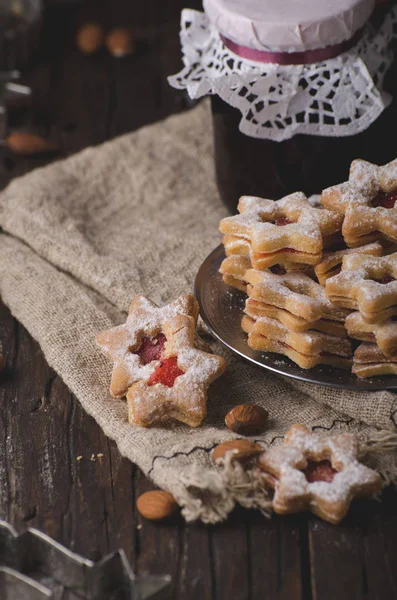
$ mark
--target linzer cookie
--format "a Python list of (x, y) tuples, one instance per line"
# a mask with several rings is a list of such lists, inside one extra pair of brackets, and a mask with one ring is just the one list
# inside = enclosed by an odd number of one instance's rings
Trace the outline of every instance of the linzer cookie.
[(343, 236), (348, 246), (354, 247), (363, 245), (381, 238), (397, 243), (397, 208), (395, 204), (397, 200), (397, 160), (383, 166), (378, 166), (362, 160), (356, 160), (351, 163), (349, 181), (326, 189), (322, 194), (321, 199), (322, 205), (331, 210), (337, 211), (344, 215), (344, 220), (342, 230)]
[(114, 363), (110, 387), (111, 394), (116, 398), (121, 398), (125, 396), (129, 387), (135, 382), (147, 376), (151, 375), (163, 352), (167, 340), (164, 331), (164, 327), (170, 319), (178, 315), (186, 315), (192, 317), (196, 323), (198, 315), (198, 306), (195, 299), (191, 294), (181, 296), (172, 303), (160, 308), (142, 295), (135, 296), (131, 303), (126, 323), (98, 334), (96, 340), (102, 352)]
[(248, 269), (251, 268), (251, 262), (249, 256), (237, 255), (232, 255), (223, 260), (219, 270), (223, 277), (222, 276), (224, 282), (229, 285), (244, 292), (247, 290), (247, 283), (245, 279), (245, 274)]
[(267, 480), (274, 489), (273, 508), (277, 514), (288, 514), (309, 510), (321, 518), (335, 524), (339, 523), (346, 515), (353, 499), (365, 496), (372, 496), (380, 492), (383, 486), (381, 478), (378, 473), (358, 461), (359, 447), (357, 436), (345, 433), (331, 437), (325, 437), (312, 433), (302, 425), (293, 425), (287, 433), (282, 445), (270, 448), (258, 456), (257, 465), (269, 476)]
[(142, 379), (131, 386), (128, 391), (129, 423), (146, 427), (164, 420), (173, 419), (180, 421), (192, 427), (196, 427), (201, 424), (206, 415), (207, 393), (209, 385), (222, 374), (225, 368), (225, 362), (222, 357), (206, 353), (195, 348), (195, 318), (183, 315), (178, 315), (165, 321), (163, 325), (163, 333), (166, 339), (159, 361), (151, 365), (151, 369), (144, 373)]
[(306, 369), (311, 368), (319, 364), (326, 364), (341, 368), (350, 369), (352, 364), (352, 348), (349, 340), (314, 331), (308, 331), (304, 333), (291, 332), (277, 320), (264, 317), (255, 320), (245, 315), (242, 320), (242, 328), (248, 335), (248, 345), (255, 350), (280, 354), (288, 357), (302, 368)]
[(282, 309), (297, 318), (312, 322), (322, 319), (343, 322), (349, 311), (334, 306), (326, 296), (324, 288), (305, 274), (297, 272), (292, 272), (282, 275), (250, 269), (245, 273), (246, 281), (253, 287), (249, 289), (249, 295), (252, 299), (274, 307)]
[(359, 312), (352, 312), (346, 319), (345, 325), (349, 336), (354, 339), (365, 341), (377, 344), (381, 351), (385, 356), (397, 359), (397, 322), (395, 317), (387, 320), (381, 323), (366, 323)]
[(351, 249), (345, 248), (334, 251), (328, 251), (324, 252), (320, 263), (314, 267), (315, 274), (320, 284), (324, 286), (327, 279), (334, 276), (340, 272), (342, 263), (344, 256), (348, 256), (350, 254), (358, 253), (376, 256), (381, 256), (386, 253), (383, 247), (379, 242), (375, 242), (356, 248), (349, 248)]
[[(281, 308), (266, 304), (248, 296), (246, 301), (244, 311), (247, 315), (255, 320), (261, 317), (269, 317), (277, 320), (291, 331), (299, 333), (311, 330), (319, 331), (331, 335), (339, 337), (346, 337), (347, 333), (343, 322), (326, 319), (313, 320), (311, 321), (295, 315)], [(253, 286), (248, 286), (248, 292), (252, 294)]]
[(239, 237), (249, 241), (251, 246), (250, 256), (253, 267), (265, 269), (275, 265), (287, 263), (299, 263), (307, 265), (317, 264), (321, 259), (321, 254), (325, 243), (341, 230), (342, 218), (338, 213), (325, 210), (320, 210), (312, 207), (304, 194), (298, 192), (276, 201), (267, 200), (254, 197), (241, 197), (238, 208), (241, 214), (223, 219), (220, 224), (220, 231), (225, 234)]
[(325, 288), (328, 298), (337, 306), (359, 310), (365, 322), (370, 323), (379, 323), (397, 314), (397, 253), (384, 257), (377, 257), (355, 254), (344, 257), (341, 273), (327, 280)]
[(397, 374), (397, 357), (393, 358), (385, 356), (381, 350), (376, 344), (364, 342), (355, 350), (352, 372), (359, 377), (363, 378), (393, 374)]
[(222, 241), (225, 251), (226, 256), (240, 255), (245, 256), (249, 256), (251, 248), (249, 240), (239, 236), (235, 235), (224, 235)]

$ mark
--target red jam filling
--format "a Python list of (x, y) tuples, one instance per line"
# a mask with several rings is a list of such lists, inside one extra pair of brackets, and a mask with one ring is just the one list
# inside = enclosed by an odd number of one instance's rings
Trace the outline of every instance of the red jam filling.
[(287, 217), (283, 216), (276, 218), (275, 221), (273, 221), (274, 224), (278, 226), (284, 226), (293, 223), (293, 221), (290, 221)]
[(158, 366), (152, 374), (148, 382), (149, 387), (159, 383), (168, 387), (172, 388), (177, 377), (185, 373), (177, 366), (177, 357), (170, 357), (172, 358), (167, 358), (161, 361), (160, 365)]
[(384, 192), (380, 191), (374, 199), (372, 200), (371, 205), (374, 207), (381, 207), (389, 209), (394, 208), (395, 204), (397, 200), (397, 191), (389, 192)]
[(261, 257), (265, 257), (274, 255), (282, 253), (296, 253), (299, 251), (291, 248), (283, 248), (281, 249), (273, 252), (267, 253), (260, 253), (256, 256)]
[(337, 471), (333, 468), (329, 460), (323, 460), (321, 461), (309, 461), (307, 467), (302, 470), (308, 482), (318, 482), (316, 481), (332, 482)]
[(155, 360), (161, 360), (164, 351), (164, 347), (167, 340), (166, 336), (161, 333), (156, 336), (152, 338), (150, 337), (143, 337), (141, 344), (138, 350), (133, 353), (140, 355), (141, 362), (145, 365)]
[(373, 280), (376, 281), (378, 283), (383, 284), (387, 284), (393, 281), (395, 281), (395, 278), (391, 276), (387, 276), (383, 278), (378, 280)]

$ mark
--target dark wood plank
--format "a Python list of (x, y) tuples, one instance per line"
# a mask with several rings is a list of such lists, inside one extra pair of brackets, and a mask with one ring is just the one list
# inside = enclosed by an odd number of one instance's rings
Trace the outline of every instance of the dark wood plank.
[(397, 516), (395, 506), (396, 494), (389, 490), (382, 503), (367, 501), (361, 501), (354, 503), (348, 517), (338, 526), (334, 526), (313, 517), (310, 524), (310, 543), (314, 600), (320, 600), (324, 598), (337, 598), (341, 600), (369, 599), (384, 600), (397, 596), (397, 573), (395, 568), (397, 556), (397, 542), (395, 534), (397, 522)]
[[(175, 517), (169, 522), (157, 523), (148, 521), (139, 515), (136, 510), (134, 501), (133, 508), (135, 517), (137, 521), (137, 528), (136, 557), (135, 568), (137, 574), (145, 574), (149, 573), (153, 575), (169, 574), (172, 578), (172, 589), (170, 597), (175, 598), (177, 594), (177, 584), (182, 558), (182, 551), (183, 525), (179, 517)], [(137, 471), (135, 482), (135, 496), (133, 500), (143, 493), (154, 488), (153, 484), (146, 479), (141, 472)]]
[(276, 516), (272, 519), (268, 519), (256, 513), (252, 513), (249, 525), (250, 557), (250, 562), (252, 589), (252, 600), (288, 600), (292, 598), (297, 600), (310, 598), (310, 583), (308, 569), (307, 532), (307, 518), (301, 515), (284, 518)]
[(1, 401), (2, 422), (4, 430), (4, 459), (5, 479), (8, 491), (7, 503), (0, 505), (1, 515), (7, 518), (20, 529), (33, 525), (43, 529), (56, 538), (61, 537), (62, 522), (57, 517), (65, 511), (70, 484), (70, 465), (68, 449), (68, 431), (65, 424), (69, 407), (69, 394), (45, 362), (40, 349), (21, 326), (14, 322), (14, 337), (5, 342), (7, 357), (7, 370), (1, 390)]
[(215, 598), (221, 600), (250, 600), (252, 591), (250, 563), (250, 551), (248, 533), (248, 514), (241, 509), (236, 509), (231, 515), (228, 521), (210, 529), (210, 539), (211, 559), (213, 567), (213, 589)]
[(387, 490), (384, 495), (383, 503), (378, 509), (377, 513), (369, 522), (367, 526), (367, 534), (364, 543), (364, 555), (367, 568), (366, 573), (366, 581), (367, 597), (373, 600), (386, 600), (392, 598), (397, 598), (397, 535), (396, 537), (397, 526), (396, 493), (391, 490)]

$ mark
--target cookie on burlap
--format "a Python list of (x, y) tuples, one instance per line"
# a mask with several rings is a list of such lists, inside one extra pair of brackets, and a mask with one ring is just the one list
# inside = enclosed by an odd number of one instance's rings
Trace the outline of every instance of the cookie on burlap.
[(129, 387), (135, 382), (151, 374), (159, 360), (163, 351), (166, 340), (164, 329), (167, 322), (176, 315), (187, 315), (193, 317), (195, 323), (198, 317), (198, 305), (194, 297), (190, 294), (185, 294), (166, 306), (160, 307), (141, 295), (135, 296), (131, 302), (126, 323), (100, 333), (96, 336), (96, 340), (102, 352), (114, 363), (111, 380), (110, 392), (114, 398), (121, 398), (125, 396)]
[(151, 373), (145, 373), (141, 380), (130, 387), (127, 394), (127, 399), (129, 410), (129, 420), (131, 424), (147, 427), (165, 419), (174, 419), (182, 422), (192, 427), (198, 427), (206, 416), (208, 388), (211, 383), (225, 371), (225, 362), (222, 357), (204, 352), (195, 348), (195, 323), (192, 317), (179, 315), (166, 321), (163, 329), (166, 341), (160, 362)]
[(309, 510), (323, 519), (335, 524), (339, 523), (346, 515), (353, 499), (364, 496), (372, 496), (382, 490), (382, 482), (380, 474), (358, 462), (358, 438), (351, 434), (342, 434), (330, 437), (324, 437), (314, 433), (302, 425), (293, 425), (287, 433), (282, 445), (270, 448), (258, 456), (258, 466), (271, 476), (267, 479), (274, 489), (273, 507), (276, 513), (287, 514)]

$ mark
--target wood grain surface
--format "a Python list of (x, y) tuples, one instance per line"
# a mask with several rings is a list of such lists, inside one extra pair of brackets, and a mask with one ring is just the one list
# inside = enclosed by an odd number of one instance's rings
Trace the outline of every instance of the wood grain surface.
[[(311, 516), (303, 515), (268, 520), (256, 512), (236, 510), (227, 523), (213, 527), (184, 524), (179, 516), (168, 524), (153, 524), (142, 519), (136, 512), (135, 498), (153, 486), (135, 466), (122, 457), (47, 364), (38, 345), (12, 316), (4, 305), (0, 305), (0, 338), (5, 349), (6, 370), (0, 379), (0, 516), (13, 523), (19, 531), (29, 526), (37, 527), (75, 551), (95, 560), (112, 550), (123, 548), (137, 573), (172, 574), (171, 598), (195, 600), (389, 600), (397, 598), (397, 506), (395, 493), (387, 490), (381, 503), (363, 501), (355, 504), (348, 518), (337, 528)], [(61, 150), (56, 157), (17, 157), (3, 147), (0, 151), (0, 188), (13, 178), (46, 163), (187, 108), (190, 101), (167, 85), (166, 77), (181, 67), (178, 28), (182, 0), (106, 1), (91, 2), (50, 5), (46, 12), (41, 48), (30, 70), (22, 78), (33, 87), (33, 107), (28, 114), (11, 112), (11, 127), (23, 126), (47, 136), (59, 144)], [(81, 55), (74, 44), (76, 29), (80, 23), (97, 20), (107, 27), (127, 24), (132, 27), (138, 43), (136, 54), (123, 60), (114, 59), (104, 50), (91, 57)], [(189, 7), (200, 8), (199, 1), (189, 0)]]

